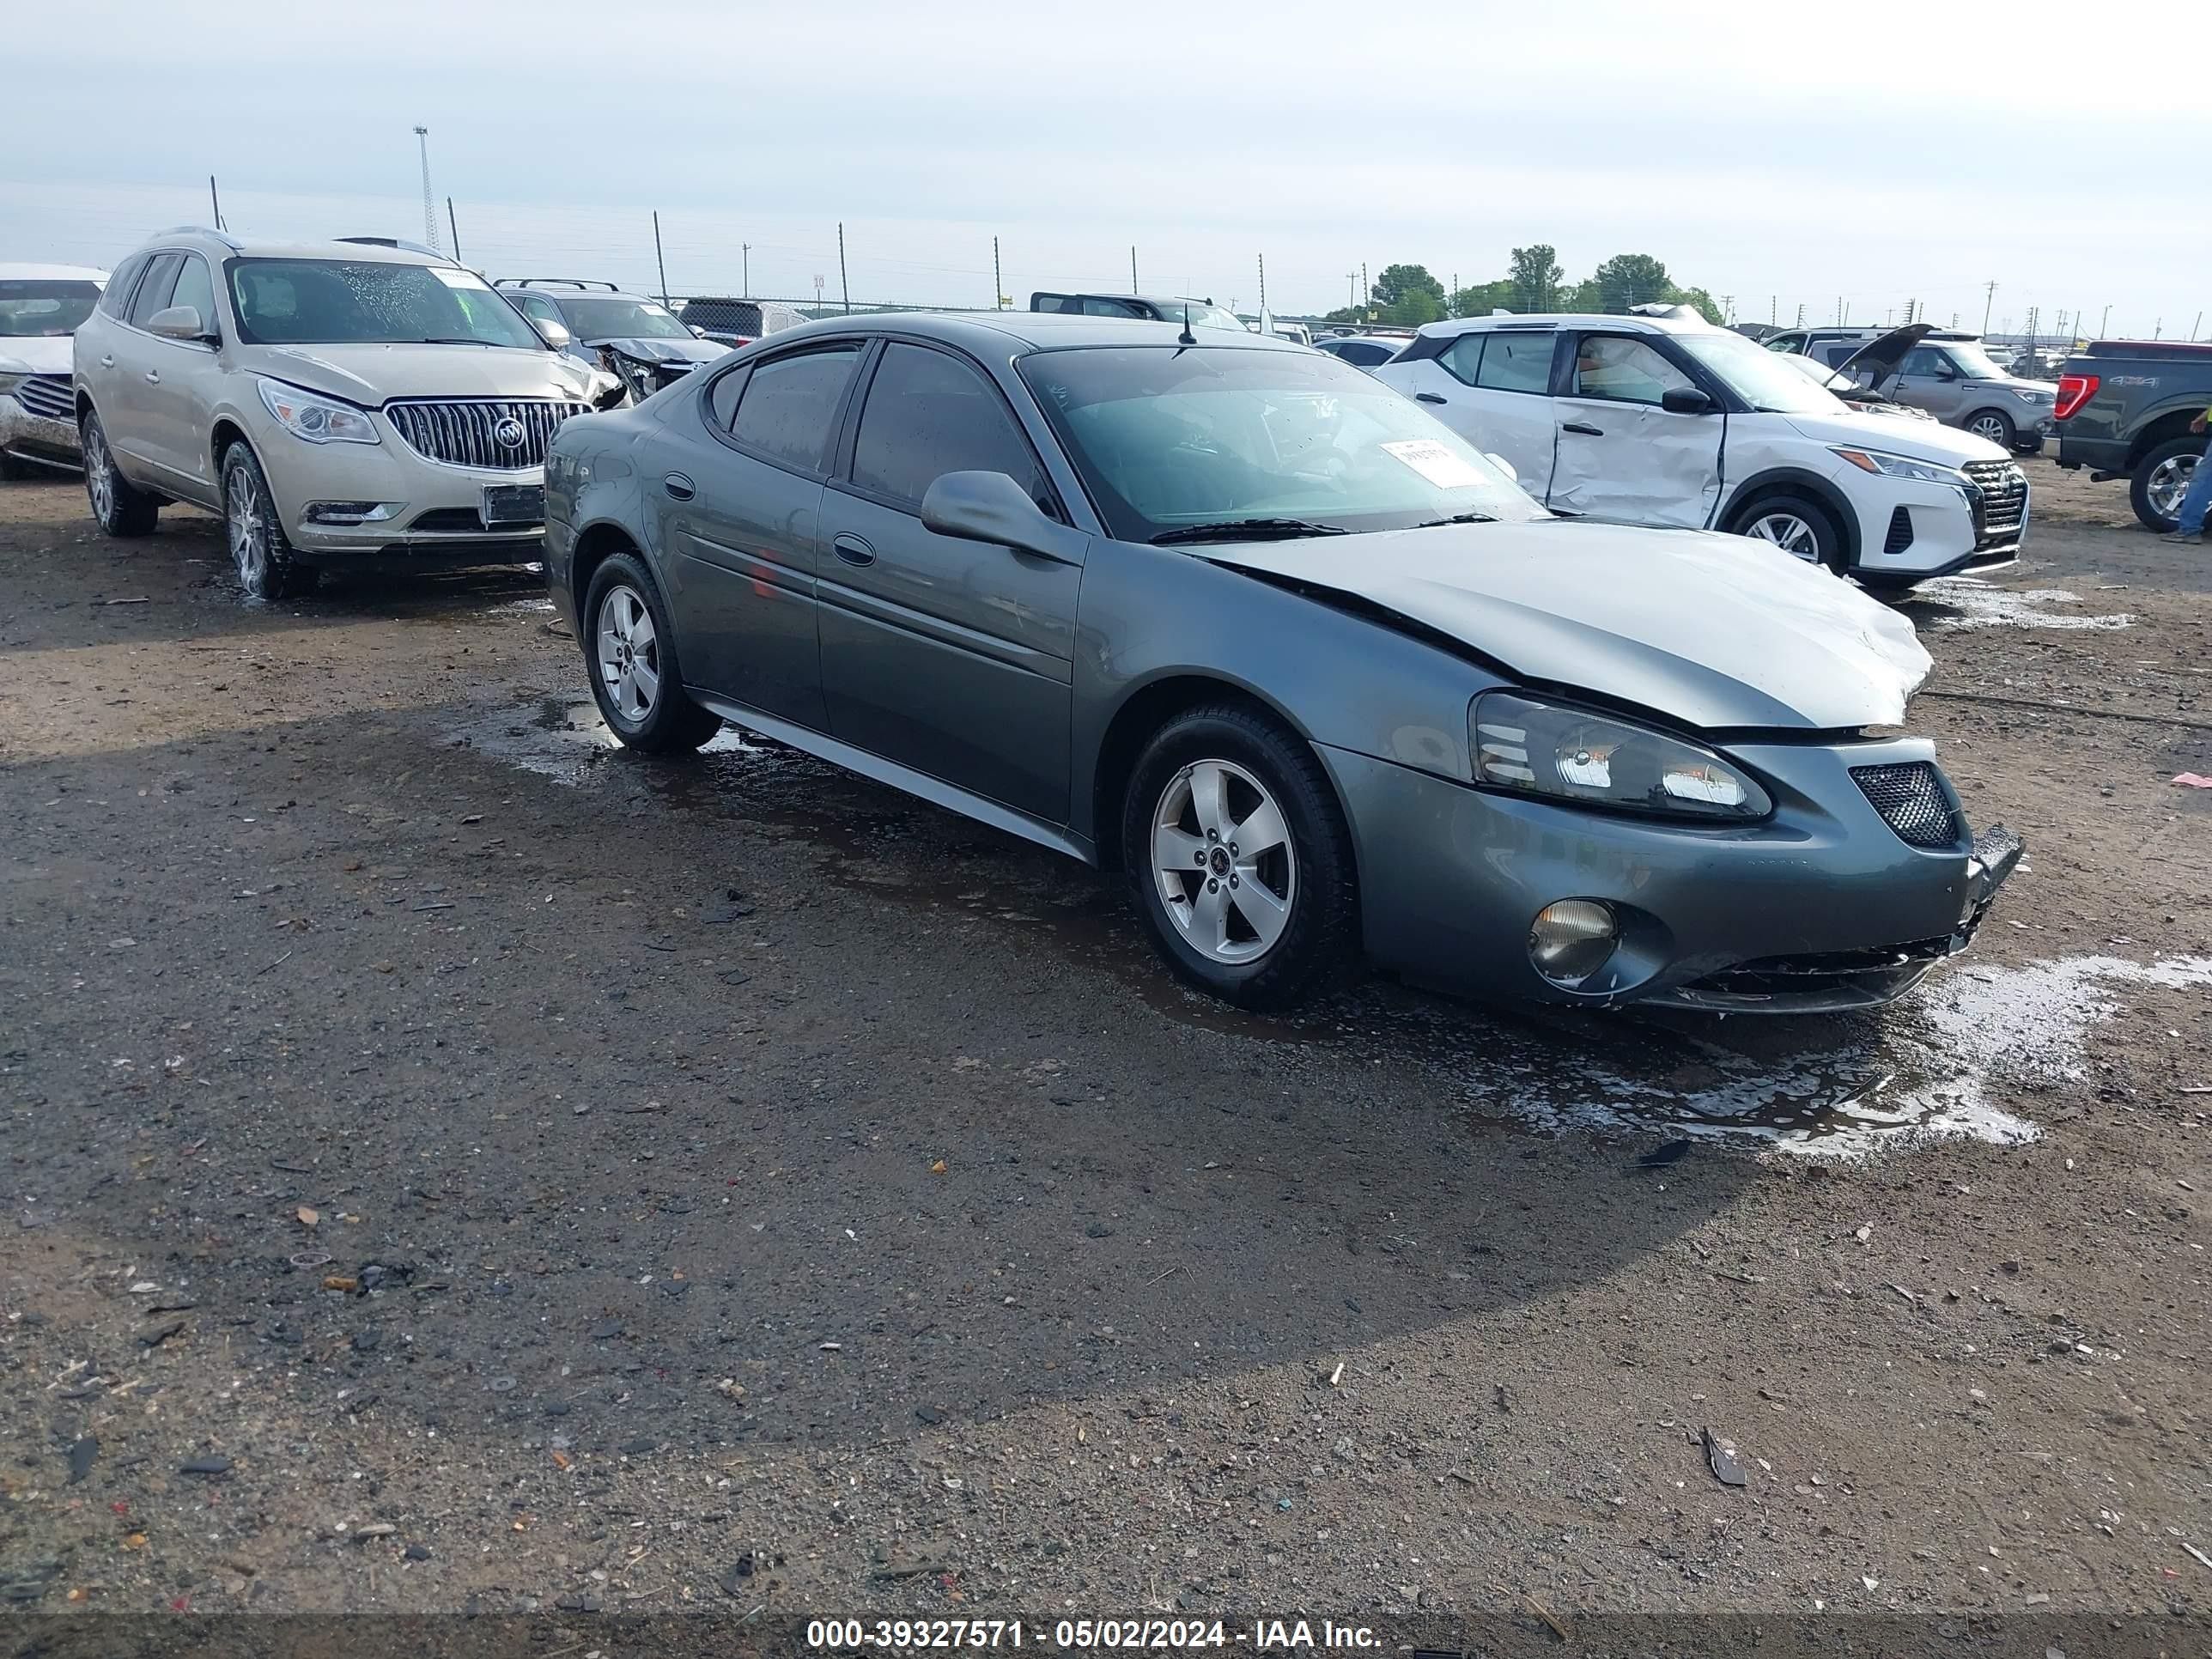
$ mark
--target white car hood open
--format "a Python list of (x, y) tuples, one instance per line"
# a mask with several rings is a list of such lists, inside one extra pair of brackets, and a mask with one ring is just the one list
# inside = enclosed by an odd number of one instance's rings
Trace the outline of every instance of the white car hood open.
[(591, 371), (553, 352), (489, 346), (412, 343), (248, 347), (241, 355), (245, 366), (309, 391), (319, 392), (372, 408), (392, 398), (439, 398), (583, 399), (587, 394)]
[(1534, 684), (1587, 692), (1652, 710), (1703, 729), (1850, 729), (1899, 723), (1908, 698), (1930, 670), (1930, 659), (1907, 620), (1830, 572), (1747, 538), (1706, 532), (1541, 520), (1192, 549), (1212, 562), (1315, 590), (1333, 590), (1447, 635)]

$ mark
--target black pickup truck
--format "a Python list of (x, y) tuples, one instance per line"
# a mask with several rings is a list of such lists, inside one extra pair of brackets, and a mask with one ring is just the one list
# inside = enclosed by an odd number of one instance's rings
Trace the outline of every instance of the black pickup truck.
[(2212, 407), (2212, 344), (2170, 342), (2101, 341), (2065, 361), (2053, 412), (2058, 434), (2057, 465), (2070, 470), (2090, 467), (2094, 481), (2128, 477), (2133, 508), (2144, 526), (2162, 532), (2174, 529), (2181, 500), (2208, 437), (2188, 432), (2190, 422)]

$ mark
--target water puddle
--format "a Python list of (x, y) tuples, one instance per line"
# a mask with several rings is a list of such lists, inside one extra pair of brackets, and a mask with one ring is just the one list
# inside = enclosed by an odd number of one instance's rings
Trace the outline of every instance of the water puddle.
[(1948, 608), (1954, 613), (1930, 618), (1940, 629), (1958, 630), (2004, 626), (2049, 629), (2115, 629), (2133, 626), (2135, 618), (2129, 613), (2085, 614), (2051, 608), (2081, 604), (2080, 597), (2070, 591), (2057, 589), (2016, 590), (1995, 586), (1973, 577), (1953, 577), (1921, 583), (1913, 592), (1912, 601)]
[(1278, 1065), (1347, 1066), (1462, 1104), (1479, 1117), (1543, 1132), (1678, 1138), (1838, 1159), (1957, 1138), (2005, 1146), (2036, 1139), (2033, 1098), (2081, 1080), (2089, 1031), (2114, 1013), (2129, 988), (2212, 988), (2212, 958), (2179, 957), (2146, 964), (2099, 956), (2007, 967), (1965, 957), (1937, 971), (1906, 1000), (1885, 1010), (1820, 1018), (1734, 1018), (1487, 1008), (1370, 979), (1289, 1019), (1249, 1016), (1182, 988), (1156, 959), (1114, 882), (1048, 852), (902, 795), (768, 739), (727, 727), (702, 753), (703, 764), (672, 767), (623, 752), (589, 701), (550, 700), (481, 717), (450, 735), (498, 759), (573, 786), (623, 782), (653, 808), (744, 821), (812, 852), (823, 878), (913, 909), (966, 914), (1027, 948), (1103, 969), (1164, 1018), (1211, 1036), (1267, 1044)]

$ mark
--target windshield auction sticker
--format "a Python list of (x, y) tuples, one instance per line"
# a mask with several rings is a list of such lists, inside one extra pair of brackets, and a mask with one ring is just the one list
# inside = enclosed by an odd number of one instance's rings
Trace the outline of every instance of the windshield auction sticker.
[(1424, 479), (1440, 488), (1480, 487), (1495, 483), (1471, 463), (1442, 442), (1431, 439), (1385, 442), (1379, 447), (1420, 475)]

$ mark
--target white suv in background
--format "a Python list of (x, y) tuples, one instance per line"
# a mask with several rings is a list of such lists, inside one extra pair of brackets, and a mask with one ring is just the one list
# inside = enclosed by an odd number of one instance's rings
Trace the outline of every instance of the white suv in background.
[(64, 265), (0, 264), (0, 479), (52, 477), (49, 468), (74, 467), (80, 459), (71, 388), (71, 334), (94, 312), (108, 276), (98, 269)]
[(303, 245), (247, 244), (217, 232), (188, 227), (163, 234), (118, 265), (100, 303), (74, 338), (75, 415), (82, 435), (88, 494), (103, 531), (118, 537), (149, 534), (162, 503), (177, 499), (222, 513), (241, 586), (260, 599), (306, 589), (323, 567), (388, 560), (409, 566), (533, 562), (542, 553), (544, 453), (559, 423), (586, 410), (592, 371), (559, 355), (566, 331), (532, 325), (482, 277), (436, 254), (380, 238)]
[(1907, 422), (1853, 411), (1814, 380), (1743, 337), (1683, 316), (1541, 315), (1453, 319), (1425, 325), (1397, 358), (1369, 372), (1419, 401), (1477, 446), (1510, 462), (1524, 489), (1560, 514), (1636, 524), (1719, 529), (1760, 538), (1874, 587), (1901, 587), (1933, 577), (2014, 562), (2028, 517), (2028, 487), (2024, 472), (1995, 444), (1929, 422)]

